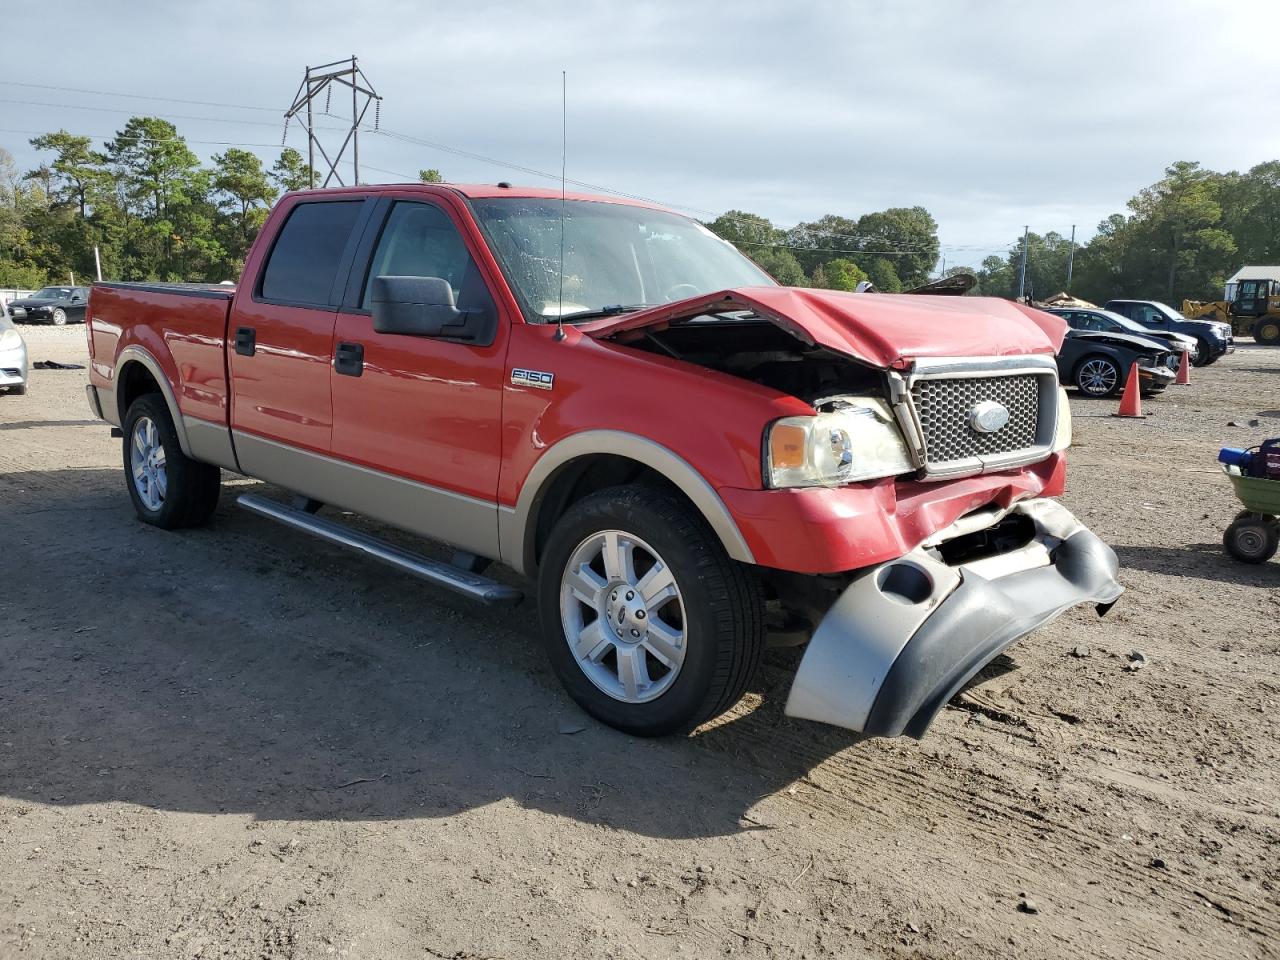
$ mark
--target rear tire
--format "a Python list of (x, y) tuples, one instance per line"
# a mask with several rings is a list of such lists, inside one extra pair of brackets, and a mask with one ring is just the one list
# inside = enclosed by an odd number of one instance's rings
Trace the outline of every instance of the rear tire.
[(1223, 538), (1224, 547), (1229, 555), (1240, 561), (1255, 564), (1265, 563), (1275, 555), (1280, 544), (1280, 523), (1273, 519), (1269, 519), (1256, 514), (1244, 514), (1231, 523), (1225, 532)]
[(652, 737), (688, 730), (725, 711), (739, 700), (760, 661), (764, 647), (764, 605), (759, 585), (750, 568), (731, 559), (704, 519), (686, 503), (666, 491), (633, 485), (602, 490), (573, 505), (553, 528), (539, 564), (538, 597), (543, 640), (550, 663), (571, 697), (592, 716), (626, 733)]
[(1269, 317), (1258, 320), (1254, 327), (1253, 334), (1255, 342), (1266, 345), (1273, 345), (1280, 344), (1280, 319)]
[(129, 409), (124, 420), (122, 450), (126, 484), (137, 515), (144, 522), (167, 530), (201, 525), (207, 522), (217, 506), (220, 490), (220, 471), (218, 467), (190, 459), (183, 453), (166, 403), (159, 393), (147, 393), (135, 400)]

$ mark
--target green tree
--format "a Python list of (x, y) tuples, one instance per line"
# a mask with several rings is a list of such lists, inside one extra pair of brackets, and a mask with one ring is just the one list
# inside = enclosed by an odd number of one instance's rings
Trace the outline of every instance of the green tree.
[(238, 273), (251, 243), (265, 219), (270, 206), (278, 194), (256, 154), (236, 148), (229, 148), (224, 154), (213, 156), (214, 166), (212, 182), (214, 200), (224, 225), (219, 232), (221, 243), (230, 262), (230, 272)]
[(271, 169), (270, 178), (281, 191), (287, 192), (310, 189), (313, 181), (319, 182), (314, 170), (308, 166), (302, 154), (292, 147), (284, 147)]
[(893, 264), (886, 258), (876, 258), (867, 269), (867, 275), (878, 291), (886, 293), (899, 293), (903, 288), (903, 284)]
[(432, 168), (419, 170), (418, 174), (419, 180), (423, 183), (433, 184), (445, 182), (444, 177), (438, 169)]
[(1127, 204), (1133, 212), (1129, 226), (1135, 233), (1139, 253), (1150, 250), (1150, 264), (1139, 262), (1146, 277), (1168, 300), (1174, 301), (1206, 291), (1212, 287), (1211, 277), (1222, 272), (1223, 265), (1235, 257), (1236, 245), (1230, 234), (1221, 228), (1222, 209), (1218, 201), (1222, 178), (1193, 162), (1179, 161), (1170, 166), (1162, 180), (1140, 192)]
[(858, 245), (858, 228), (856, 222), (846, 217), (828, 214), (812, 222), (801, 222), (786, 232), (785, 239), (799, 263), (806, 272), (813, 276), (819, 266), (833, 259), (844, 256)]
[(894, 251), (894, 270), (902, 286), (911, 287), (927, 282), (938, 260), (940, 250), (937, 222), (923, 206), (891, 208), (862, 216), (857, 222), (855, 233), (859, 235), (858, 249), (869, 251), (866, 255), (853, 257), (864, 269), (869, 271), (876, 251)]
[[(823, 281), (822, 286), (828, 289), (851, 292), (855, 291), (859, 283), (868, 280), (868, 275), (852, 261), (842, 258), (837, 258), (828, 262), (820, 268)], [(813, 285), (818, 286), (816, 274)]]
[(148, 117), (132, 117), (104, 149), (117, 181), (117, 192), (126, 219), (125, 272), (131, 275), (159, 279), (184, 279), (210, 259), (210, 241), (200, 233), (206, 222), (210, 177), (200, 169), (199, 161), (169, 121)]
[(63, 130), (31, 138), (29, 142), (35, 149), (54, 152), (56, 156), (48, 168), (51, 174), (50, 191), (57, 202), (74, 202), (82, 219), (87, 216), (90, 203), (111, 194), (112, 180), (103, 155), (91, 150), (91, 138), (73, 135)]
[(807, 285), (807, 279), (799, 263), (791, 251), (780, 247), (762, 247), (743, 252), (775, 280), (784, 286), (800, 287)]

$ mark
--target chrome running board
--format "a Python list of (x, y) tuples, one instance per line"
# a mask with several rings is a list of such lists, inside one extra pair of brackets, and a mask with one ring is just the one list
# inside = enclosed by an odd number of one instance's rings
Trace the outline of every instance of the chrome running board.
[(261, 496), (246, 494), (237, 498), (237, 503), (247, 510), (328, 542), (354, 550), (409, 574), (474, 600), (489, 604), (516, 604), (523, 596), (518, 589), (449, 564), (421, 556), (314, 514)]

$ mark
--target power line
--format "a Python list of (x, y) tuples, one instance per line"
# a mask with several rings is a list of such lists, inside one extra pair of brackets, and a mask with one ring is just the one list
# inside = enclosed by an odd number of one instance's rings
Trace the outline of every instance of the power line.
[(276, 108), (239, 104), (235, 104), (198, 100), (194, 100), (148, 95), (133, 94), (40, 84), (7, 80), (0, 80), (0, 85), (102, 96), (180, 103), (189, 105), (210, 106), (280, 113)]
[[(427, 147), (444, 153), (554, 181), (561, 179), (554, 173), (385, 128), (380, 129), (361, 126), (359, 131), (379, 135), (408, 144)], [(278, 112), (275, 108), (253, 105), (146, 95), (0, 80), (3, 85), (91, 95), (187, 104), (274, 113)], [(754, 221), (687, 204), (665, 201), (586, 181), (568, 180), (566, 182), (587, 190), (716, 217), (738, 223), (754, 225)], [(53, 103), (0, 97), (0, 102), (48, 107), (117, 113), (126, 112), (130, 108)], [(235, 125), (278, 126), (275, 122), (177, 114), (167, 114), (157, 119), (226, 123)], [(822, 252), (883, 256), (905, 256), (929, 251), (919, 247), (899, 247), (893, 250), (837, 249), (824, 247)], [(822, 237), (839, 240), (883, 242), (883, 238), (870, 235), (823, 232)], [(189, 143), (228, 146), (275, 147), (275, 144), (240, 143), (184, 138), (172, 138)], [(741, 240), (755, 246), (800, 249), (815, 249), (802, 244)], [(963, 245), (939, 243), (939, 248), (950, 250), (993, 250), (988, 244)], [(369, 170), (414, 179), (405, 174), (366, 165)], [(16, 133), (40, 134), (36, 132), (9, 130)], [(131, 138), (164, 142), (153, 138)], [(317, 129), (340, 130), (335, 127)], [(102, 140), (113, 138), (93, 137)]]
[[(103, 96), (270, 112), (276, 112), (274, 108), (252, 105), (135, 94), (13, 81), (0, 81), (3, 85)], [(495, 165), (551, 180), (558, 179), (554, 174), (511, 162), (479, 154), (394, 131), (362, 128), (366, 132), (382, 133), (398, 140), (424, 146), (466, 158)], [(687, 204), (670, 203), (632, 194), (599, 184), (570, 180), (577, 186), (626, 198), (663, 205), (696, 213), (726, 218), (725, 214)], [(0, 98), (0, 102), (110, 112), (124, 112), (125, 108), (115, 108), (84, 105), (61, 104)], [(267, 122), (183, 115), (170, 115), (159, 119), (178, 119), (251, 125), (275, 125)], [(827, 232), (822, 235), (833, 238), (854, 241), (882, 239), (873, 236)], [(751, 221), (736, 217), (726, 217), (732, 222), (751, 224)], [(919, 248), (899, 248), (904, 252), (924, 252)], [(323, 128), (333, 130), (340, 128)]]

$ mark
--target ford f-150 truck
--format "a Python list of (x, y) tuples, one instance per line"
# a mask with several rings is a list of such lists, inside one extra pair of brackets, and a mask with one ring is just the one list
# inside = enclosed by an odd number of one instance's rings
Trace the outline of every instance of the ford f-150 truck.
[[(1120, 595), (1115, 554), (1052, 498), (1062, 492), (1071, 420), (1053, 358), (1065, 332), (1062, 319), (1003, 300), (843, 293), (783, 287), (696, 221), (645, 203), (527, 188), (409, 184), (288, 193), (269, 214), (236, 286), (98, 283), (88, 309), (91, 409), (121, 432), (126, 486), (140, 520), (168, 529), (206, 523), (217, 504), (222, 469), (270, 482), (292, 498), (240, 495), (242, 507), (486, 603), (518, 602), (521, 578), (487, 576), (494, 560), (532, 581), (546, 653), (569, 694), (597, 719), (637, 735), (689, 730), (734, 705), (769, 643), (808, 643), (787, 696), (786, 713), (881, 736), (921, 735), (946, 701), (1010, 643), (1078, 603), (1106, 610)], [(452, 547), (448, 563), (406, 550), (320, 513), (331, 506)]]

